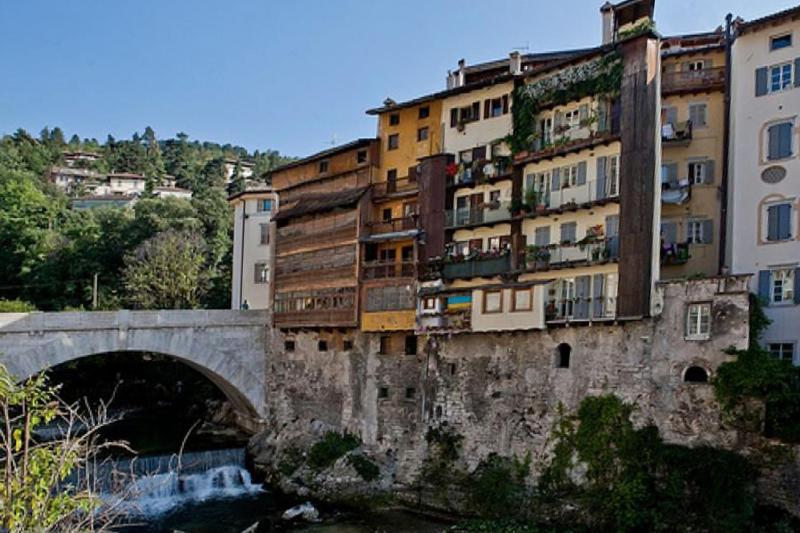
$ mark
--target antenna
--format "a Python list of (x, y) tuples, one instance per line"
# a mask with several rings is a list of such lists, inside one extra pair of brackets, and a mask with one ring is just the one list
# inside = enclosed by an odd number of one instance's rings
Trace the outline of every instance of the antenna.
[(527, 43), (523, 46), (521, 46), (513, 47), (512, 50), (519, 51), (529, 51), (530, 49), (530, 42), (528, 41), (525, 42)]

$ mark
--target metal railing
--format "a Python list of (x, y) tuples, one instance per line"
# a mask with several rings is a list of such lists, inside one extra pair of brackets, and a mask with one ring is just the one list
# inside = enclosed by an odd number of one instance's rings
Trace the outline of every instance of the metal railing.
[(686, 264), (691, 257), (688, 243), (662, 243), (661, 248), (660, 259), (661, 265), (668, 266)]
[(392, 261), (371, 261), (364, 263), (362, 267), (363, 279), (368, 280), (397, 278), (404, 277), (415, 277), (415, 263), (412, 261), (404, 261), (400, 262)]
[(520, 263), (526, 271), (534, 272), (550, 270), (575, 265), (588, 265), (619, 260), (619, 240), (615, 237), (607, 239), (583, 244), (573, 243), (538, 247), (532, 246), (523, 252)]
[(609, 178), (605, 180), (591, 180), (581, 184), (563, 186), (555, 191), (534, 192), (526, 195), (526, 200), (532, 200), (533, 204), (529, 208), (534, 212), (542, 210), (555, 209), (572, 206), (579, 206), (599, 201), (617, 198), (619, 194), (619, 184), (617, 176), (613, 180)]
[(666, 122), (662, 124), (662, 143), (670, 145), (686, 145), (692, 140), (693, 128), (691, 120), (680, 122)]
[(579, 298), (575, 297), (567, 298), (554, 298), (545, 302), (545, 322), (559, 321), (582, 320), (609, 320), (615, 318), (616, 314), (616, 295), (604, 294), (596, 298), (595, 297)]
[(503, 255), (481, 258), (470, 259), (443, 264), (442, 275), (445, 279), (451, 279), (481, 277), (491, 277), (505, 273), (510, 270), (510, 255), (506, 253)]
[(493, 204), (478, 208), (455, 209), (446, 211), (445, 222), (445, 227), (449, 228), (453, 228), (465, 226), (487, 224), (510, 220), (511, 216), (510, 206), (510, 202), (497, 202)]
[(717, 87), (722, 88), (725, 84), (725, 67), (713, 67), (699, 70), (689, 71), (666, 72), (662, 74), (661, 88), (662, 94), (665, 94), (703, 89), (707, 89)]

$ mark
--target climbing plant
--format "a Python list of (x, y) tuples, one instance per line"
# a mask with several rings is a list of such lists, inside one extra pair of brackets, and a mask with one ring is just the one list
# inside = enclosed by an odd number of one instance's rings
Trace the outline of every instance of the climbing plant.
[(515, 154), (529, 149), (536, 136), (536, 119), (542, 108), (546, 106), (559, 105), (591, 95), (611, 99), (618, 96), (622, 78), (622, 60), (618, 53), (612, 52), (594, 60), (562, 70), (551, 76), (517, 87), (514, 94), (514, 103), (512, 110), (513, 131), (506, 140)]

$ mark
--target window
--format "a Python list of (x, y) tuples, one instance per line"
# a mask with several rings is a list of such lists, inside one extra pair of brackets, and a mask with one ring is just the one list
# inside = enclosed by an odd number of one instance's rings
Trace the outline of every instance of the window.
[(389, 353), (390, 345), (390, 336), (381, 336), (379, 340), (379, 354), (385, 355)]
[(328, 350), (328, 344), (326, 340), (319, 340), (318, 343), (318, 351), (323, 352)]
[(580, 125), (580, 113), (579, 109), (574, 109), (564, 113), (564, 125), (565, 129), (569, 129), (578, 128)]
[(367, 150), (359, 150), (356, 155), (356, 160), (357, 164), (367, 163)]
[(792, 83), (792, 62), (782, 64), (769, 67), (769, 83), (768, 87), (770, 93), (780, 92), (791, 87)]
[(567, 188), (571, 186), (575, 186), (578, 181), (578, 165), (571, 165), (573, 166), (563, 167), (561, 171), (561, 188)]
[(684, 382), (693, 383), (707, 383), (709, 378), (708, 373), (704, 368), (697, 366), (690, 366), (684, 373)]
[(271, 211), (272, 206), (272, 202), (271, 199), (261, 199), (257, 201), (257, 210), (258, 212), (262, 212)]
[(321, 174), (325, 173), (329, 171), (329, 161), (327, 160), (323, 160), (319, 162), (318, 167), (319, 173)]
[(712, 225), (711, 220), (705, 220), (702, 219), (698, 220), (689, 220), (687, 227), (687, 243), (692, 244), (710, 244), (713, 240), (711, 233), (711, 229)]
[(776, 358), (782, 360), (793, 361), (794, 349), (794, 343), (769, 343), (768, 348), (771, 355)]
[(532, 311), (532, 288), (517, 289), (513, 289), (512, 311)]
[(422, 127), (417, 130), (417, 141), (419, 142), (427, 140), (429, 131), (428, 127)]
[(351, 340), (347, 339), (343, 341), (343, 350), (345, 351), (349, 351), (353, 349), (353, 341)]
[(795, 282), (794, 275), (795, 273), (793, 269), (776, 269), (771, 272), (770, 303), (775, 304), (791, 303), (794, 299), (794, 286)]
[(770, 50), (773, 51), (793, 46), (792, 45), (792, 34), (791, 33), (778, 36), (774, 36), (770, 38)]
[(427, 311), (435, 311), (437, 306), (437, 298), (435, 297), (427, 297), (423, 298), (423, 309)]
[(689, 305), (687, 313), (687, 334), (686, 336), (688, 340), (704, 340), (710, 337), (711, 303), (697, 303)]
[(546, 246), (550, 244), (550, 229), (549, 225), (544, 227), (540, 227), (535, 229), (534, 238), (534, 242), (535, 246)]
[(502, 312), (502, 290), (484, 290), (484, 313), (488, 314), (493, 313), (498, 313)]
[(767, 132), (767, 159), (771, 161), (788, 158), (792, 156), (793, 151), (792, 146), (793, 142), (793, 122), (788, 121), (775, 124), (768, 127)]
[(701, 127), (705, 127), (707, 124), (707, 105), (704, 103), (698, 103), (694, 104), (689, 104), (689, 119), (691, 122), (693, 128)]
[(494, 190), (489, 192), (489, 201), (493, 210), (499, 208), (499, 204), (500, 200), (501, 192), (500, 190)]
[(394, 114), (390, 114), (389, 121), (389, 125), (391, 126), (395, 126), (399, 125), (400, 121), (400, 117), (398, 113), (392, 113)]
[(766, 240), (771, 242), (784, 241), (792, 238), (792, 206), (790, 202), (785, 202), (776, 204), (769, 205), (766, 210), (767, 233)]
[(388, 387), (380, 387), (378, 390), (378, 398), (380, 399), (384, 399), (388, 398), (389, 394), (389, 392)]
[(497, 117), (503, 115), (503, 104), (501, 98), (495, 98), (490, 101), (489, 117)]
[(388, 182), (392, 183), (397, 181), (397, 170), (395, 169), (389, 169), (387, 172), (387, 182)]
[(417, 337), (414, 335), (407, 335), (405, 338), (405, 355), (417, 355)]
[(286, 352), (294, 352), (295, 350), (295, 341), (293, 340), (286, 340), (284, 343), (284, 348)]
[(565, 369), (570, 367), (571, 350), (572, 350), (571, 346), (566, 343), (562, 343), (558, 345), (556, 352), (556, 364), (557, 368)]
[(705, 162), (690, 162), (688, 165), (688, 169), (689, 179), (690, 183), (696, 185), (705, 183)]
[(490, 237), (488, 240), (488, 245), (487, 250), (490, 251), (496, 251), (500, 250), (501, 246), (501, 240), (499, 236), (494, 236), (496, 237)]
[(697, 61), (692, 61), (688, 63), (686, 68), (690, 71), (700, 71), (704, 69), (705, 65), (705, 61), (703, 60), (695, 60)]
[(259, 224), (260, 232), (260, 245), (269, 245), (269, 224)]
[(577, 226), (577, 222), (570, 222), (561, 224), (560, 229), (560, 242), (564, 244), (569, 243), (574, 243), (576, 240)]
[(420, 119), (424, 119), (429, 117), (430, 113), (429, 106), (420, 106), (418, 110), (418, 118)]
[(458, 108), (452, 108), (450, 111), (450, 127), (456, 127), (470, 122), (480, 120), (480, 101), (475, 101), (471, 105)]
[(390, 208), (384, 208), (382, 211), (382, 219), (384, 222), (388, 222), (392, 220), (392, 209)]
[(258, 284), (268, 283), (269, 273), (269, 268), (267, 264), (268, 263), (260, 262), (255, 264), (254, 271), (254, 283)]
[(399, 146), (399, 134), (392, 134), (388, 136), (388, 150), (394, 150), (398, 148)]
[(608, 164), (607, 181), (606, 188), (607, 186), (609, 196), (615, 196), (618, 194), (619, 156), (615, 156), (608, 157)]
[(414, 399), (416, 393), (415, 388), (411, 387), (407, 387), (405, 390), (405, 398), (408, 399)]

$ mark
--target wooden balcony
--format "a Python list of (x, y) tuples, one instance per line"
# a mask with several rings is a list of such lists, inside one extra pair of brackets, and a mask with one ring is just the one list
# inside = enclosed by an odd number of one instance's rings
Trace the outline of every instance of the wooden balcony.
[(411, 261), (395, 262), (397, 261), (373, 261), (369, 262), (365, 262), (362, 267), (362, 280), (372, 280), (402, 278), (412, 278), (416, 276), (415, 262)]
[(373, 198), (379, 198), (394, 195), (403, 195), (415, 193), (418, 191), (418, 184), (416, 178), (409, 177), (401, 178), (400, 179), (390, 180), (373, 184)]
[(380, 235), (409, 231), (417, 229), (417, 225), (418, 215), (413, 215), (411, 216), (367, 223), (365, 227), (365, 233), (373, 238)]
[(664, 96), (686, 93), (692, 93), (715, 90), (723, 90), (725, 87), (725, 67), (715, 67), (698, 70), (690, 71), (667, 72), (662, 74), (661, 91)]
[(614, 262), (619, 260), (619, 245), (618, 238), (613, 238), (582, 244), (572, 243), (537, 247), (533, 246), (521, 254), (520, 263), (526, 272), (539, 272)]
[(357, 324), (357, 318), (355, 313), (355, 309), (339, 309), (335, 310), (315, 310), (284, 312), (278, 312), (274, 313), (274, 321), (276, 327), (352, 327)]
[(320, 243), (325, 243), (327, 244), (339, 242), (356, 241), (357, 229), (354, 224), (345, 226), (333, 227), (328, 230), (311, 233), (301, 233), (284, 236), (279, 234), (276, 239), (276, 254), (282, 254), (305, 248), (313, 248)]

